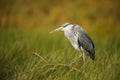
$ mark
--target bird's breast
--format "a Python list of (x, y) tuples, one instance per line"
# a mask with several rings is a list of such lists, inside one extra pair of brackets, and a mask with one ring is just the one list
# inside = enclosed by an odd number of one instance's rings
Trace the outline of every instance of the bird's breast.
[(80, 50), (79, 47), (79, 43), (78, 45), (77, 39), (78, 39), (76, 35), (75, 37), (75, 34), (71, 31), (67, 31), (69, 32), (64, 32), (65, 35), (69, 41), (70, 41), (72, 45), (76, 50)]

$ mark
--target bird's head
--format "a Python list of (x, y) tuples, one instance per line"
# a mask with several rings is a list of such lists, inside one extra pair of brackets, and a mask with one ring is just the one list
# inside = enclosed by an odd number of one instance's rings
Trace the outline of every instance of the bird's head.
[(59, 31), (62, 30), (60, 31), (70, 30), (73, 26), (73, 24), (69, 23), (64, 23), (63, 25), (56, 29), (50, 32), (51, 33), (58, 31)]

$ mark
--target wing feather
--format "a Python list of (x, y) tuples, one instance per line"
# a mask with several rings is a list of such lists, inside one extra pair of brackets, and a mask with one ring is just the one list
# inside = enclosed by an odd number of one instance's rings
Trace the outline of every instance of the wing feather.
[(89, 53), (91, 58), (94, 60), (95, 57), (94, 44), (92, 40), (89, 36), (81, 27), (77, 25), (76, 29), (75, 29), (78, 35), (78, 41), (79, 47), (82, 46), (84, 50), (85, 50)]

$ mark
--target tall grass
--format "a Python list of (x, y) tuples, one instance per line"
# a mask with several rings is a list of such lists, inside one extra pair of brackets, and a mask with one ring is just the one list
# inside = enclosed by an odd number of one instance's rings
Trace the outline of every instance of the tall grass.
[[(76, 63), (72, 65), (72, 67), (66, 66), (70, 63), (75, 60), (80, 53), (73, 48), (70, 43), (64, 36), (62, 32), (58, 32), (54, 34), (49, 34), (49, 30), (25, 30), (13, 29), (9, 29), (7, 30), (0, 30), (0, 80), (119, 80), (120, 78), (120, 68), (119, 70), (120, 64), (120, 53), (119, 55), (120, 49), (120, 38), (117, 38), (113, 36), (107, 37), (91, 36), (95, 44), (96, 56), (96, 57), (95, 61), (93, 61), (88, 57), (86, 57), (86, 61), (84, 64), (81, 57)], [(35, 52), (38, 55), (34, 55)], [(48, 63), (44, 62), (47, 61)]]

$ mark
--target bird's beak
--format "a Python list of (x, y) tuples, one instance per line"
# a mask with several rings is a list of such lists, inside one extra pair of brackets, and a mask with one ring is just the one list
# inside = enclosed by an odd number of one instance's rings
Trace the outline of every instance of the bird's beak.
[(62, 30), (63, 27), (60, 27), (50, 32), (51, 33), (56, 32), (60, 30)]

